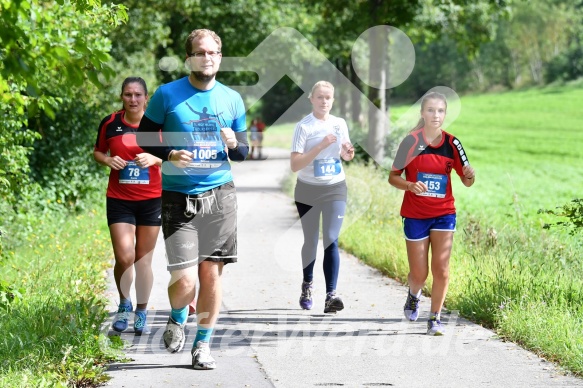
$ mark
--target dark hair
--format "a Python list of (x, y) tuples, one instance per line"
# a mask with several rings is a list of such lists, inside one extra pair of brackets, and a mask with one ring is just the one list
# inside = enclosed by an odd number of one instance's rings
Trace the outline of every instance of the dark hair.
[[(124, 79), (124, 80), (121, 87), (120, 97), (123, 96), (123, 93), (126, 86), (131, 83), (138, 83), (143, 87), (145, 95), (148, 96), (148, 92), (146, 83), (144, 79), (140, 77), (128, 77)], [(122, 110), (125, 109), (122, 102)]]
[(221, 39), (214, 31), (207, 29), (196, 29), (191, 32), (187, 38), (185, 44), (185, 50), (187, 55), (190, 55), (192, 50), (192, 42), (198, 39), (209, 36), (218, 44), (219, 52), (222, 48), (222, 43)]
[[(423, 111), (427, 101), (431, 99), (436, 99), (441, 100), (445, 103), (446, 111), (447, 109), (447, 103), (446, 96), (440, 93), (436, 92), (432, 92), (425, 94), (422, 98), (421, 107), (421, 111)], [(425, 126), (425, 123), (423, 117), (421, 117), (416, 125), (410, 132), (413, 132)]]

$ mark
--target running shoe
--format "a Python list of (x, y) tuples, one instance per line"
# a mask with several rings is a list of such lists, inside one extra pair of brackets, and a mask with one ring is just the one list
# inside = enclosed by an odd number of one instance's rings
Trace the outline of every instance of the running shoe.
[(428, 320), (427, 325), (427, 335), (434, 336), (441, 336), (445, 334), (445, 331), (444, 327), (441, 323), (439, 318), (435, 316), (433, 316)]
[(418, 307), (419, 307), (420, 298), (418, 298), (410, 293), (409, 289), (406, 302), (404, 306), (404, 314), (406, 318), (410, 321), (415, 321), (418, 319), (419, 311)]
[(303, 281), (301, 286), (302, 292), (299, 301), (301, 308), (305, 310), (309, 310), (313, 307), (312, 292), (313, 288), (312, 284), (314, 283), (310, 282), (307, 282)]
[(335, 313), (344, 309), (344, 305), (340, 297), (333, 291), (334, 292), (327, 293), (325, 304), (324, 313)]
[(139, 336), (143, 334), (150, 334), (150, 330), (147, 324), (147, 312), (137, 311), (135, 312), (135, 316), (134, 327), (135, 335)]
[(112, 327), (116, 332), (121, 332), (125, 331), (128, 327), (128, 321), (130, 314), (134, 309), (131, 303), (128, 305), (119, 305), (117, 313), (116, 313)]
[(210, 350), (209, 343), (202, 341), (198, 341), (195, 348), (194, 346), (191, 352), (192, 356), (192, 365), (194, 369), (201, 370), (207, 370), (216, 368), (216, 363), (214, 359), (210, 354)]
[(176, 322), (170, 316), (163, 335), (164, 344), (167, 350), (171, 353), (175, 353), (181, 351), (185, 343), (185, 337), (184, 328), (185, 324), (180, 324)]

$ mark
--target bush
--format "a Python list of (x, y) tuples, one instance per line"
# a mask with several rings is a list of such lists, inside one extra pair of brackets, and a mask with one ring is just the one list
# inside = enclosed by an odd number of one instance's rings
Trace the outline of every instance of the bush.
[(44, 115), (36, 124), (39, 130), (43, 138), (35, 143), (33, 152), (30, 157), (31, 174), (34, 181), (42, 187), (44, 200), (43, 208), (48, 203), (59, 204), (74, 212), (86, 209), (84, 201), (94, 193), (103, 189), (103, 181), (105, 170), (94, 161), (92, 154), (93, 148), (97, 134), (97, 128), (103, 115), (83, 104), (72, 102), (62, 107), (53, 121)]
[(569, 233), (573, 235), (583, 230), (583, 199), (575, 199), (570, 202), (560, 207), (556, 208), (560, 210), (550, 210), (540, 209), (538, 213), (550, 214), (559, 217), (567, 218), (567, 221), (558, 221), (555, 223), (548, 223), (543, 226), (544, 229), (549, 229), (552, 227), (560, 227), (569, 229)]

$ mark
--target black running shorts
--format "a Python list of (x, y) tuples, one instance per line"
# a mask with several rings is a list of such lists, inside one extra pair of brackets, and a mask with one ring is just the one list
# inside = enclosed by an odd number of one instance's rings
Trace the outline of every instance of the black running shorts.
[(157, 198), (145, 200), (133, 201), (107, 197), (106, 205), (108, 225), (116, 223), (126, 223), (138, 226), (161, 226), (161, 198)]

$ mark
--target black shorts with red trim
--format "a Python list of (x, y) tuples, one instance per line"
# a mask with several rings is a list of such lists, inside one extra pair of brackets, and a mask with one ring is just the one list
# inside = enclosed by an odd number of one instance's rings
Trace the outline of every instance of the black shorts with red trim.
[(161, 226), (161, 198), (156, 198), (144, 200), (134, 201), (120, 199), (107, 197), (107, 201), (106, 204), (108, 225), (116, 223), (126, 223), (138, 226)]

